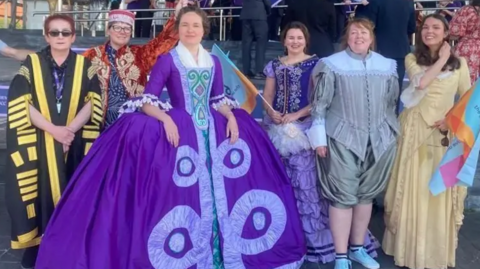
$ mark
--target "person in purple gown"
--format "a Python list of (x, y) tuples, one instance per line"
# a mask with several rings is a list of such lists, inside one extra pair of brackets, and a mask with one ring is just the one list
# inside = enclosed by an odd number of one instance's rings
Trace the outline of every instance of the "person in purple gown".
[[(268, 104), (264, 106), (267, 113), (264, 121), (270, 138), (282, 157), (294, 189), (298, 207), (301, 217), (308, 250), (306, 260), (312, 263), (328, 263), (335, 260), (335, 251), (329, 223), (328, 211), (329, 205), (328, 200), (324, 199), (319, 192), (318, 179), (315, 156), (315, 152), (312, 148), (306, 133), (313, 123), (310, 116), (309, 92), (313, 83), (311, 79), (311, 72), (319, 60), (318, 56), (306, 54), (309, 43), (309, 33), (305, 25), (299, 22), (292, 22), (287, 24), (281, 35), (281, 41), (286, 49), (286, 56), (275, 59), (268, 63), (264, 71), (267, 78), (264, 90), (264, 96)], [(377, 256), (375, 249), (379, 247), (379, 243), (369, 232), (365, 239), (365, 246), (369, 254), (375, 257)]]
[[(180, 11), (176, 24), (180, 38), (178, 46), (166, 55), (160, 56), (152, 71), (150, 80), (143, 95), (126, 103), (119, 119), (99, 137), (71, 180), (43, 237), (36, 269), (75, 269), (79, 268), (98, 269), (113, 268), (117, 269), (250, 268), (260, 269), (283, 268), (299, 268), (307, 251), (293, 190), (280, 157), (261, 126), (245, 110), (237, 109), (237, 102), (225, 95), (220, 60), (208, 53), (200, 44), (209, 27), (206, 14), (197, 7), (189, 6)], [(168, 91), (171, 103), (158, 100), (165, 86)]]

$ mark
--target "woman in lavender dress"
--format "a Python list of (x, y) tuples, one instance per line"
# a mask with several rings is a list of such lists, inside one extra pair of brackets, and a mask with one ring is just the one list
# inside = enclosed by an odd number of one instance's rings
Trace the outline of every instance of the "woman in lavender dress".
[[(259, 269), (282, 268), (299, 268), (306, 252), (305, 243), (293, 191), (279, 155), (260, 126), (244, 110), (232, 109), (236, 103), (225, 96), (220, 61), (205, 51), (200, 43), (203, 35), (208, 33), (208, 21), (205, 13), (197, 7), (184, 7), (178, 16), (177, 23), (180, 39), (179, 45), (168, 54), (160, 57), (154, 67), (144, 95), (125, 104), (125, 112), (140, 109), (144, 113), (125, 113), (99, 137), (77, 171), (59, 204), (43, 238), (36, 269), (102, 269), (111, 268), (120, 269), (251, 268)], [(164, 86), (168, 89), (171, 105), (158, 99)]]
[[(292, 22), (285, 27), (281, 39), (286, 49), (287, 55), (269, 62), (265, 68), (264, 72), (267, 78), (264, 90), (264, 96), (268, 104), (264, 106), (267, 113), (265, 121), (270, 139), (281, 155), (294, 188), (298, 209), (302, 220), (304, 233), (306, 237), (308, 250), (306, 260), (312, 262), (328, 263), (335, 259), (335, 252), (331, 232), (329, 227), (328, 210), (329, 205), (327, 200), (323, 199), (317, 186), (318, 179), (315, 160), (315, 154), (305, 133), (311, 126), (309, 98), (310, 74), (320, 58), (305, 54), (309, 40), (309, 32), (301, 22)], [(375, 248), (379, 247), (378, 241), (370, 234), (366, 237), (365, 244), (369, 254), (376, 256)]]

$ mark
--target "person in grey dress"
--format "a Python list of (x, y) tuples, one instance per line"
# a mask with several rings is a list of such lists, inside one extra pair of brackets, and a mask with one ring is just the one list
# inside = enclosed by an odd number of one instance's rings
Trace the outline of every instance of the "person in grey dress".
[(385, 188), (393, 163), (396, 151), (396, 138), (399, 133), (399, 125), (395, 112), (399, 88), (396, 62), (372, 51), (374, 42), (373, 25), (369, 20), (358, 18), (348, 24), (342, 51), (319, 61), (311, 75), (313, 86), (311, 97), (313, 123), (307, 134), (311, 144), (318, 154), (317, 165), (322, 194), (330, 203), (329, 211), (330, 225), (334, 241), (336, 256), (335, 269), (351, 269), (351, 260), (358, 262), (367, 268), (374, 269), (381, 267), (370, 255), (363, 244), (371, 215), (373, 199)]

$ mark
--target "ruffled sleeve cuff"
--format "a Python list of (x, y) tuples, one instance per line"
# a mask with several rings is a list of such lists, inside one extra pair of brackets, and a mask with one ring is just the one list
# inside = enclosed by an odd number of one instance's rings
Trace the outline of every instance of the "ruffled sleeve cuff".
[(325, 125), (325, 120), (322, 118), (317, 118), (319, 119), (314, 119), (314, 120), (311, 127), (310, 128), (306, 133), (309, 139), (310, 144), (312, 148), (314, 151), (317, 147), (326, 146), (327, 146), (327, 139)]
[(172, 107), (169, 102), (162, 102), (157, 96), (150, 94), (142, 94), (140, 97), (134, 98), (128, 101), (123, 104), (119, 111), (120, 115), (120, 116), (125, 113), (130, 113), (140, 111), (140, 108), (142, 108), (144, 104), (149, 104), (157, 107), (164, 111), (168, 111), (173, 108)]
[(210, 98), (210, 103), (212, 107), (216, 110), (225, 105), (228, 105), (231, 109), (240, 108), (240, 104), (232, 97), (228, 96), (224, 94), (221, 94), (221, 95)]
[(270, 61), (265, 67), (263, 72), (265, 76), (271, 78), (275, 78), (275, 73), (274, 73), (272, 61)]
[(423, 90), (416, 89), (419, 87), (421, 78), (425, 75), (425, 72), (422, 72), (415, 75), (411, 78), (410, 79), (410, 83), (408, 87), (404, 90), (403, 91), (400, 97), (400, 99), (402, 102), (405, 108), (410, 108), (415, 106), (418, 105), (427, 93), (428, 88), (422, 89)]

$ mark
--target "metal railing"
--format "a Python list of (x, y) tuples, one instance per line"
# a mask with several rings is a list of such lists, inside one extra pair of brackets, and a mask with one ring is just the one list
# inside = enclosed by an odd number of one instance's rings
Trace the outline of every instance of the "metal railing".
[[(95, 29), (96, 23), (105, 23), (105, 36), (108, 23), (108, 14), (111, 10), (97, 10), (75, 11), (59, 11), (55, 14), (67, 14), (71, 15), (90, 14), (97, 14), (96, 19), (83, 19), (75, 20), (76, 23), (80, 23), (80, 27), (81, 37), (84, 33), (84, 23), (92, 22), (90, 29), (92, 36), (96, 36), (96, 31)], [(226, 40), (226, 29), (227, 19), (240, 17), (237, 15), (225, 14), (225, 10), (229, 11), (242, 9), (242, 7), (229, 6), (231, 7), (213, 7), (201, 8), (206, 11), (214, 11), (219, 12), (219, 15), (209, 15), (208, 18), (214, 19), (219, 17), (219, 27), (220, 41)], [(172, 8), (158, 8), (156, 9), (132, 9), (131, 12), (140, 12), (144, 11), (153, 12), (163, 12), (164, 14), (171, 14), (176, 10)], [(415, 8), (416, 11), (426, 11), (449, 10), (456, 10), (461, 8), (459, 7), (446, 7), (424, 8)], [(153, 28), (153, 33), (156, 33), (156, 25), (153, 21), (169, 18), (164, 16), (163, 18), (154, 17), (146, 18), (135, 18), (135, 20), (152, 20)], [(338, 3), (333, 4), (336, 6), (353, 6), (362, 5), (362, 3), (354, 2), (350, 3), (352, 4)], [(44, 15), (44, 21), (50, 13), (48, 12), (33, 12), (32, 16)], [(438, 0), (414, 0), (413, 3), (426, 2), (441, 2)], [(102, 14), (106, 14), (106, 19), (97, 19)], [(280, 5), (273, 8), (287, 8), (288, 6), (284, 5)], [(56, 6), (61, 10), (61, 4)], [(460, 0), (452, 0), (455, 2), (462, 1)], [(132, 31), (133, 38), (135, 31)], [(61, 0), (58, 1), (61, 3)]]

